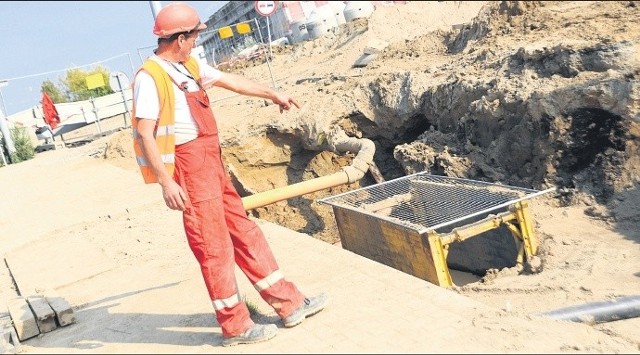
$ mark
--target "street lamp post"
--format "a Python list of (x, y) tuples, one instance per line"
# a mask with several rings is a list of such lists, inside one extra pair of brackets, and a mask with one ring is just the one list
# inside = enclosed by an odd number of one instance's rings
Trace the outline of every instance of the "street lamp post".
[[(4, 147), (6, 147), (10, 157), (11, 153), (15, 152), (15, 148), (12, 141), (7, 123), (5, 118), (6, 116), (6, 107), (2, 93), (0, 89), (0, 99), (2, 102), (2, 109), (0, 109), (0, 131), (2, 134), (2, 139), (0, 139), (0, 155), (2, 159), (3, 165), (6, 166), (7, 162), (4, 155)], [(8, 80), (0, 80), (0, 88), (4, 87), (8, 85)]]
[(1, 88), (6, 87), (8, 84), (8, 80), (0, 80), (0, 99), (2, 103), (2, 105), (3, 111), (5, 115), (8, 115), (8, 112), (7, 112), (5, 103)]
[(161, 2), (159, 1), (149, 1), (151, 7), (152, 13), (154, 20), (154, 22), (158, 14), (162, 8)]

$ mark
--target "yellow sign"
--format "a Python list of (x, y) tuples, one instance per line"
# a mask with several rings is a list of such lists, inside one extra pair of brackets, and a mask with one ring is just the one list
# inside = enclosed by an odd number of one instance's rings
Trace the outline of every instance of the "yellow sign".
[(93, 89), (105, 86), (105, 82), (102, 74), (100, 73), (95, 73), (97, 74), (93, 74), (86, 77), (86, 81), (88, 89)]
[(251, 32), (251, 28), (249, 24), (247, 23), (241, 23), (236, 25), (236, 29), (239, 34), (246, 34)]
[(219, 35), (221, 39), (224, 39), (229, 38), (233, 36), (233, 32), (231, 27), (227, 26), (219, 29)]

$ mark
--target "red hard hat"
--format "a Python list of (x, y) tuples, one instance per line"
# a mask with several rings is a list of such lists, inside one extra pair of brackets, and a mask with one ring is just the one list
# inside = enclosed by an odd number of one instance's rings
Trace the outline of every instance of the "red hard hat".
[(160, 37), (169, 37), (176, 33), (192, 31), (196, 29), (199, 30), (206, 28), (205, 24), (201, 23), (200, 19), (195, 9), (186, 3), (178, 2), (169, 4), (161, 9), (157, 15), (154, 26), (153, 33)]

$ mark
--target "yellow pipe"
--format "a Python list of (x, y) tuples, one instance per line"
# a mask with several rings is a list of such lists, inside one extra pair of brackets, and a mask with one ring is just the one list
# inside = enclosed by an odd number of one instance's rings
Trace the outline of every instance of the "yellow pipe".
[(525, 251), (528, 256), (537, 255), (537, 249), (538, 247), (536, 238), (533, 229), (528, 203), (523, 200), (515, 205), (515, 210), (520, 226), (522, 237), (525, 247)]
[(250, 210), (294, 197), (347, 183), (348, 181), (348, 175), (341, 171), (330, 175), (324, 176), (279, 188), (244, 197), (242, 199), (245, 210)]
[(348, 183), (352, 183), (361, 179), (364, 175), (373, 161), (373, 157), (375, 150), (375, 146), (373, 142), (367, 139), (361, 139), (349, 137), (343, 134), (338, 136), (338, 142), (335, 146), (340, 150), (347, 151), (357, 151), (357, 154), (350, 166), (343, 167), (340, 171), (330, 175), (317, 178), (263, 192), (241, 198), (246, 211), (291, 198)]
[(510, 212), (504, 212), (497, 215), (490, 215), (484, 219), (467, 225), (455, 228), (450, 232), (442, 236), (442, 244), (447, 245), (456, 242), (461, 242), (465, 240), (487, 231), (498, 228), (500, 225), (516, 218), (514, 214)]
[(437, 279), (437, 284), (442, 287), (451, 288), (453, 284), (452, 278), (447, 263), (447, 259), (448, 251), (441, 242), (440, 236), (434, 231), (430, 231), (427, 235), (429, 246), (432, 253), (433, 261)]
[(520, 232), (516, 226), (509, 222), (504, 222), (505, 226), (506, 225), (513, 235), (515, 237), (522, 241), (523, 241), (523, 238)]

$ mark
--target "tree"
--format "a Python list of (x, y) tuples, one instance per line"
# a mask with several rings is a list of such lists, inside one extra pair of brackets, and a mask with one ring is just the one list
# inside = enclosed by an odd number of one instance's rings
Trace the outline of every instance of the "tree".
[(27, 133), (25, 127), (17, 127), (10, 130), (10, 133), (16, 149), (15, 153), (11, 153), (10, 159), (12, 163), (16, 163), (28, 160), (33, 158), (35, 154), (35, 150), (32, 145), (31, 140)]
[[(109, 73), (107, 69), (101, 66), (97, 66), (96, 68), (89, 72), (83, 70), (78, 68), (69, 69), (66, 73), (66, 78), (61, 79), (61, 83), (66, 89), (66, 94), (71, 101), (79, 101), (86, 100), (92, 97), (98, 97), (113, 93), (115, 92), (110, 87), (108, 83), (109, 81)], [(105, 85), (94, 89), (88, 89), (86, 78), (91, 75), (100, 73), (102, 75)]]
[(69, 100), (62, 90), (57, 87), (53, 82), (49, 80), (45, 80), (42, 84), (41, 89), (43, 91), (51, 98), (54, 104), (68, 102)]

